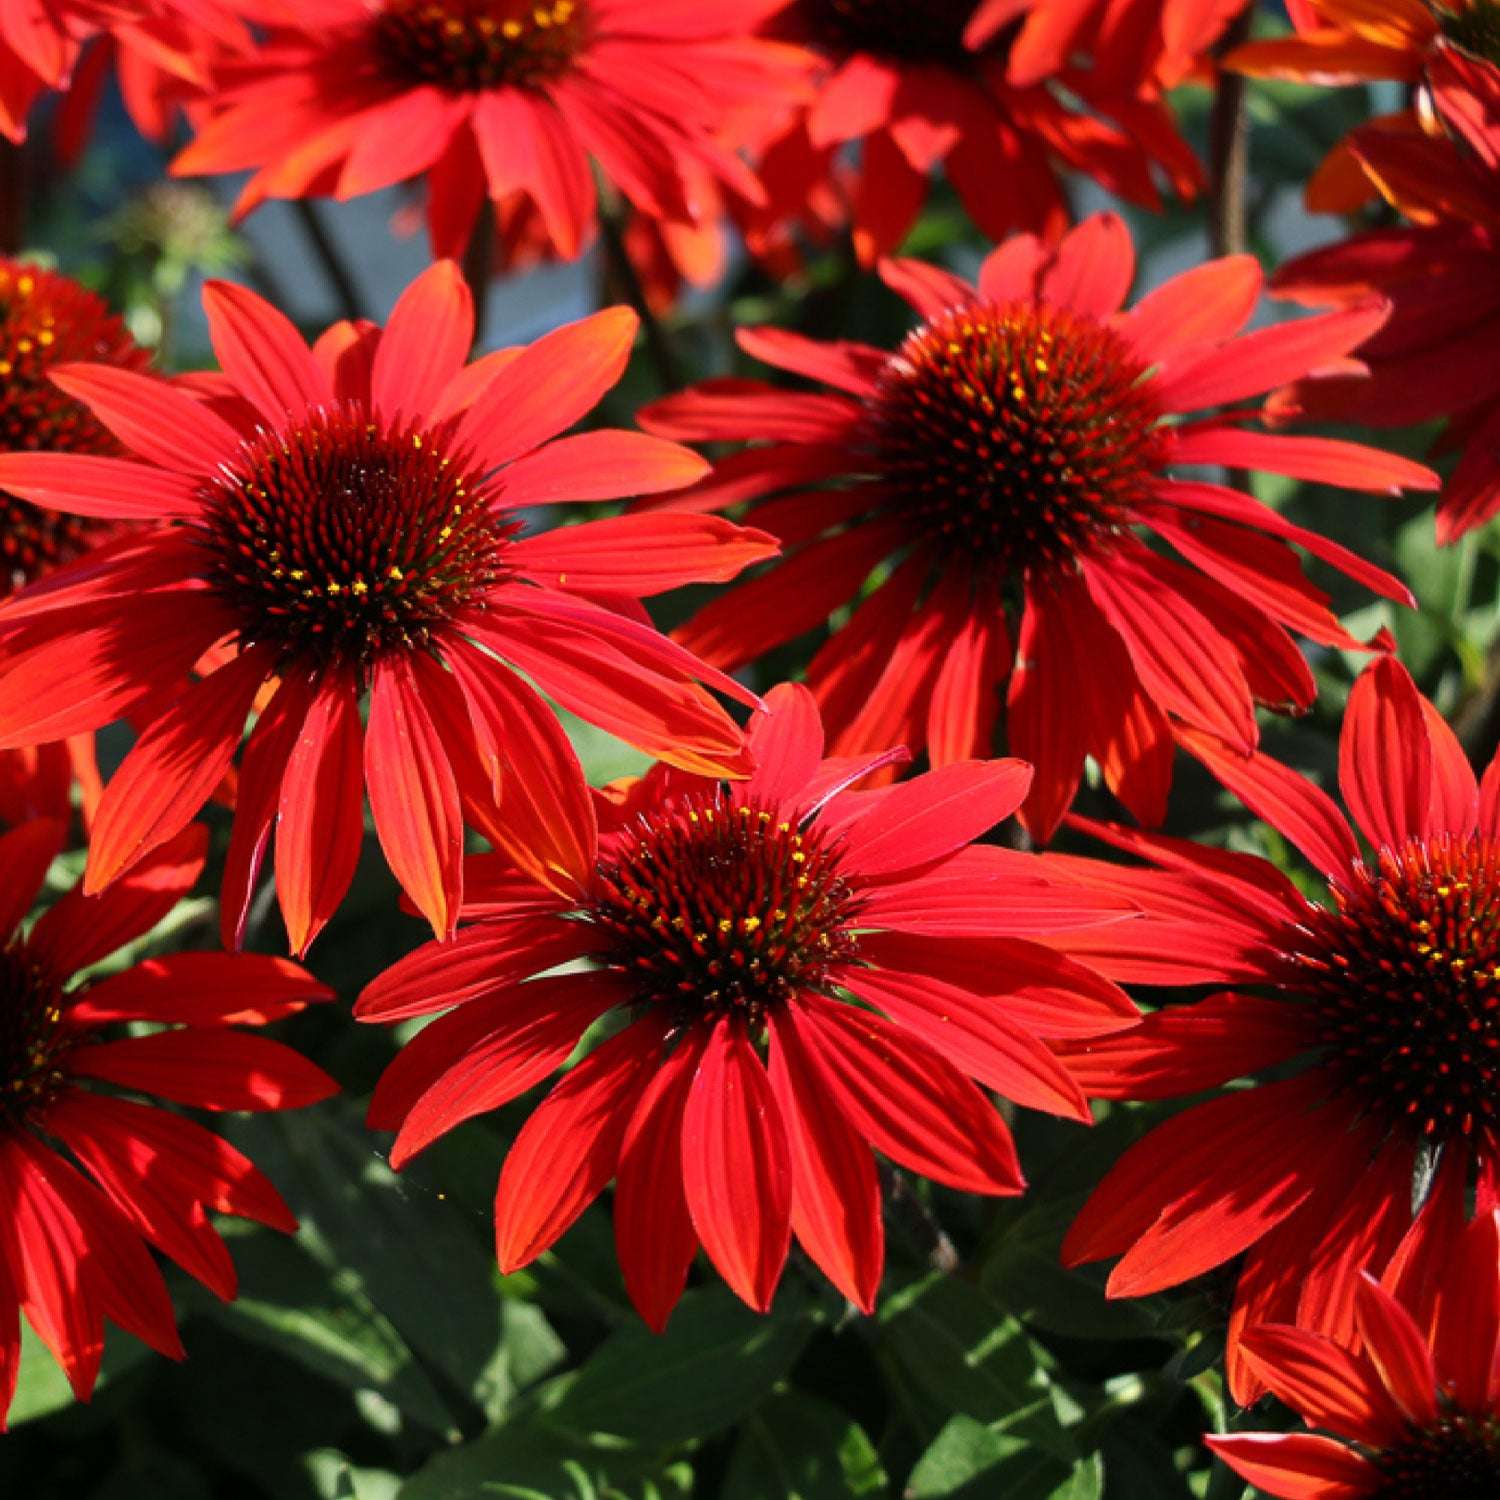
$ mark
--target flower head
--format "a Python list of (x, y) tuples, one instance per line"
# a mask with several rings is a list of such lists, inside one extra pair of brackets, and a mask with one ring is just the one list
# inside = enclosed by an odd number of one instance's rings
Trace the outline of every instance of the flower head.
[(1268, 1495), (1295, 1500), (1465, 1500), (1500, 1492), (1500, 1383), (1495, 1378), (1500, 1341), (1500, 1224), (1493, 1209), (1480, 1214), (1460, 1237), (1437, 1289), (1441, 1315), (1427, 1319), (1419, 1302), (1399, 1283), (1392, 1289), (1366, 1276), (1356, 1290), (1355, 1316), (1364, 1352), (1352, 1353), (1331, 1339), (1288, 1325), (1264, 1325), (1244, 1335), (1244, 1356), (1266, 1386), (1320, 1435), (1243, 1432), (1207, 1438), (1208, 1444), (1233, 1470)]
[[(1074, 229), (1054, 253), (1029, 236), (1011, 239), (986, 260), (976, 288), (931, 265), (893, 260), (882, 271), (922, 320), (894, 353), (854, 343), (822, 344), (774, 329), (742, 331), (746, 352), (832, 389), (797, 393), (746, 380), (711, 383), (658, 403), (642, 415), (652, 430), (681, 439), (759, 443), (724, 461), (711, 479), (667, 503), (675, 509), (757, 502), (753, 515), (785, 542), (787, 559), (707, 606), (678, 638), (717, 665), (732, 666), (823, 625), (834, 611), (857, 600), (854, 616), (816, 654), (807, 674), (840, 754), (858, 753), (900, 738), (939, 762), (988, 753), (1007, 680), (1009, 745), (1038, 768), (1023, 818), (1040, 837), (1049, 835), (1074, 794), (1085, 755), (1094, 755), (1115, 792), (1143, 822), (1159, 820), (1171, 774), (1171, 723), (1192, 724), (1248, 751), (1255, 745), (1254, 702), (1306, 707), (1314, 685), (1287, 631), (1355, 648), (1287, 546), (1292, 542), (1393, 599), (1410, 599), (1398, 580), (1234, 490), (1173, 475), (1178, 467), (1227, 464), (1359, 488), (1436, 487), (1424, 468), (1356, 444), (1257, 432), (1243, 402), (1282, 383), (1286, 372), (1336, 365), (1385, 318), (1378, 304), (1242, 334), (1260, 289), (1260, 271), (1248, 257), (1228, 257), (1176, 278), (1123, 312), (1134, 256), (1123, 223), (1103, 214)], [(1142, 532), (1171, 544), (1181, 561), (1146, 547)], [(861, 599), (868, 578), (893, 563), (880, 585)], [(1019, 665), (1010, 629), (1018, 616)]]
[[(1500, 1182), (1500, 761), (1479, 786), (1454, 736), (1394, 659), (1382, 655), (1360, 676), (1351, 695), (1341, 743), (1340, 786), (1367, 850), (1325, 792), (1262, 754), (1242, 758), (1201, 733), (1182, 731), (1183, 741), (1229, 789), (1305, 854), (1326, 884), (1326, 897), (1312, 902), (1265, 860), (1101, 827), (1094, 831), (1155, 863), (1156, 870), (1111, 868), (1107, 888), (1136, 900), (1146, 915), (1095, 944), (1081, 933), (1067, 947), (1113, 977), (1154, 985), (1234, 985), (1199, 1002), (1166, 1005), (1129, 1032), (1082, 1045), (1072, 1063), (1090, 1092), (1151, 1100), (1198, 1093), (1268, 1072), (1271, 1079), (1197, 1103), (1150, 1132), (1105, 1178), (1071, 1229), (1063, 1251), (1074, 1262), (1124, 1255), (1109, 1280), (1112, 1295), (1137, 1295), (1176, 1284), (1244, 1254), (1231, 1324), (1230, 1377), (1242, 1399), (1257, 1388), (1238, 1336), (1257, 1322), (1293, 1322), (1338, 1339), (1352, 1339), (1357, 1272), (1386, 1270), (1435, 1165), (1435, 1181), (1404, 1255), (1441, 1260), (1475, 1184), (1483, 1203)], [(1063, 858), (1054, 868), (1096, 887), (1099, 867)]]
[(567, 824), (565, 787), (582, 775), (555, 718), (513, 666), (566, 707), (680, 765), (735, 775), (748, 771), (741, 732), (694, 678), (749, 696), (658, 635), (630, 601), (694, 580), (724, 579), (773, 550), (764, 535), (697, 518), (615, 518), (523, 536), (519, 508), (677, 487), (707, 467), (685, 450), (639, 434), (603, 430), (548, 443), (592, 407), (626, 365), (636, 319), (618, 308), (466, 367), (473, 310), (456, 266), (440, 262), (404, 293), (385, 329), (338, 324), (310, 351), (282, 315), (242, 288), (211, 283), (205, 303), (225, 378), (192, 392), (118, 369), (75, 363), (53, 375), (135, 454), (130, 460), (54, 454), (0, 455), (0, 484), (70, 512), (153, 523), (17, 597), (0, 616), (0, 747), (26, 745), (107, 724), (149, 699), (164, 703), (101, 798), (85, 886), (95, 892), (187, 823), (230, 767), (254, 704), (262, 705), (246, 752), (225, 882), (225, 938), (235, 940), (276, 819), (278, 892), (295, 949), (302, 952), (342, 898), (358, 855), (367, 785), (378, 837), (397, 878), (439, 932), (451, 931), (460, 897), (463, 822), (483, 832), (544, 879), (566, 886), (592, 868), (591, 827)]
[(1374, 127), (1361, 131), (1349, 148), (1368, 177), (1411, 222), (1361, 234), (1285, 263), (1272, 282), (1276, 293), (1313, 307), (1340, 307), (1378, 294), (1391, 302), (1391, 320), (1358, 351), (1367, 373), (1357, 378), (1328, 371), (1305, 380), (1276, 398), (1278, 410), (1388, 427), (1449, 419), (1434, 448), (1462, 454), (1438, 502), (1437, 531), (1439, 542), (1450, 543), (1491, 518), (1500, 506), (1500, 377), (1490, 356), (1500, 323), (1500, 297), (1494, 290), (1500, 262), (1500, 135), (1492, 123), (1500, 106), (1500, 69), (1446, 48), (1428, 66), (1427, 77), (1439, 135)]
[(244, 213), (266, 198), (330, 193), (346, 199), (419, 176), (427, 181), (429, 230), (436, 254), (461, 253), (485, 198), (512, 213), (518, 199), (530, 200), (557, 255), (575, 258), (592, 237), (596, 216), (594, 160), (609, 183), (646, 216), (689, 225), (714, 212), (693, 190), (700, 172), (755, 201), (762, 196), (754, 177), (718, 135), (733, 109), (801, 91), (807, 66), (801, 53), (751, 36), (755, 21), (773, 0), (736, 0), (694, 10), (635, 0), (317, 0), (302, 5), (253, 58), (226, 66), (208, 119), (173, 167), (179, 174), (257, 169), (239, 202)]
[(244, 18), (276, 13), (277, 0), (48, 0), (40, 4), (10, 4), (0, 7), (0, 132), (15, 143), (25, 139), (29, 112), (39, 96), (53, 89), (68, 89), (53, 130), (63, 157), (77, 155), (111, 68), (115, 70), (127, 111), (144, 134), (161, 141), (179, 104), (209, 87), (215, 65), (224, 55), (247, 48), (252, 38)]
[[(140, 962), (100, 980), (74, 978), (151, 928), (191, 889), (203, 867), (206, 838), (201, 827), (183, 830), (100, 897), (69, 891), (23, 934), (19, 928), (62, 841), (63, 825), (42, 819), (0, 835), (0, 907), (5, 935), (0, 951), (0, 1423), (15, 1392), (21, 1311), (64, 1369), (76, 1395), (87, 1399), (100, 1368), (105, 1317), (171, 1358), (183, 1357), (168, 1291), (148, 1247), (154, 1247), (224, 1300), (235, 1296), (235, 1267), (208, 1214), (241, 1216), (290, 1233), (297, 1224), (275, 1189), (238, 1150), (186, 1117), (129, 1095), (214, 1111), (262, 1111), (301, 1107), (332, 1095), (334, 1081), (287, 1046), (247, 1031), (332, 996), (290, 961), (255, 955), (181, 953)], [(152, 1030), (125, 1029), (128, 1022), (150, 1022)]]
[[(825, 60), (826, 80), (785, 129), (785, 138), (825, 154), (858, 141), (863, 161), (851, 202), (856, 249), (867, 262), (896, 249), (918, 216), (930, 176), (940, 165), (981, 230), (996, 239), (1018, 228), (1058, 237), (1069, 222), (1059, 176), (1066, 169), (1086, 173), (1110, 191), (1152, 207), (1159, 202), (1153, 171), (1164, 173), (1183, 196), (1194, 192), (1201, 173), (1159, 97), (1159, 75), (1151, 46), (1132, 47), (1144, 6), (1110, 24), (1071, 5), (1042, 6), (1017, 30), (1016, 15), (1027, 6), (1008, 3), (1002, 16), (977, 0), (935, 0), (920, 6), (893, 0), (782, 0), (767, 25), (770, 32), (810, 47)], [(1090, 31), (1106, 39), (1110, 66), (1072, 66)], [(784, 213), (804, 196), (772, 193), (772, 205)]]
[[(51, 384), (51, 369), (82, 359), (140, 371), (149, 362), (147, 352), (137, 347), (121, 321), (98, 296), (60, 273), (16, 260), (0, 259), (0, 452), (56, 450), (85, 455), (119, 455), (121, 446), (85, 405)], [(118, 528), (107, 518), (79, 516), (43, 508), (0, 490), (0, 598), (73, 559)]]
[(1020, 803), (1030, 770), (1016, 760), (955, 764), (879, 792), (850, 790), (892, 754), (824, 760), (821, 723), (806, 689), (781, 686), (751, 726), (758, 770), (741, 786), (658, 767), (636, 784), (601, 797), (598, 860), (590, 882), (566, 899), (505, 868), (470, 886), (471, 926), (404, 959), (364, 991), (355, 1014), (386, 1022), (453, 1007), (414, 1038), (385, 1073), (371, 1105), (371, 1124), (398, 1130), (391, 1160), (399, 1166), (459, 1122), (510, 1101), (554, 1072), (596, 1020), (611, 1015), (624, 1024), (567, 1074), (524, 1126), (503, 1168), (497, 1201), (498, 1258), (507, 1272), (540, 1255), (614, 1178), (616, 1243), (628, 1290), (645, 1319), (664, 1326), (700, 1244), (734, 1291), (757, 1309), (769, 1306), (793, 1235), (841, 1291), (867, 1311), (876, 1295), (884, 1255), (873, 1148), (909, 1169), (968, 1192), (1014, 1194), (1023, 1186), (1011, 1138), (980, 1085), (1029, 1106), (1087, 1120), (1086, 1100), (1052, 1054), (1052, 1040), (1130, 1025), (1133, 1008), (1120, 992), (1036, 940), (1073, 925), (1118, 921), (1131, 913), (1116, 897), (1045, 885), (1031, 859), (1000, 848), (966, 846)]

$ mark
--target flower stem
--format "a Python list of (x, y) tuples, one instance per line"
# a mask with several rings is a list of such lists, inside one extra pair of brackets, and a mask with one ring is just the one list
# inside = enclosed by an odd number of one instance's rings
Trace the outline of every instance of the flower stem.
[(607, 303), (623, 298), (639, 316), (648, 351), (663, 393), (676, 392), (685, 384), (679, 359), (669, 334), (649, 304), (642, 281), (625, 245), (621, 210), (617, 202), (602, 200), (599, 215), (601, 240), (604, 256), (603, 300)]
[(484, 202), (477, 217), (462, 259), (462, 272), (470, 291), (473, 305), (476, 344), (483, 348), (490, 292), (494, 274), (495, 228), (494, 212), (490, 204)]
[(358, 321), (366, 316), (362, 299), (352, 273), (339, 251), (323, 220), (317, 205), (310, 199), (299, 198), (292, 200), (292, 207), (335, 295), (342, 317)]
[[(1248, 122), (1245, 109), (1247, 85), (1245, 76), (1225, 70), (1220, 66), (1209, 123), (1209, 167), (1210, 247), (1215, 256), (1243, 253), (1248, 247), (1247, 187), (1248, 181)], [(1217, 53), (1219, 58), (1249, 38), (1253, 6), (1248, 4), (1225, 33)]]
[(24, 248), (28, 214), (29, 164), (26, 147), (0, 138), (0, 254), (15, 255)]

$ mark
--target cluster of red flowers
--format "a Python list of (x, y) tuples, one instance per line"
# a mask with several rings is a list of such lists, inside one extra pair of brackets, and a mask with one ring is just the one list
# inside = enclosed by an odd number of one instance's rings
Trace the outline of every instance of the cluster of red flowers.
[[(334, 1081), (259, 1028), (333, 996), (294, 961), (240, 952), (268, 852), (290, 950), (301, 961), (349, 892), (369, 813), (389, 874), (435, 935), (363, 990), (358, 1019), (426, 1022), (393, 1059), (368, 1110), (398, 1168), (445, 1133), (567, 1071), (516, 1136), (498, 1177), (497, 1259), (507, 1273), (546, 1251), (612, 1182), (619, 1268), (643, 1319), (665, 1326), (699, 1251), (746, 1304), (768, 1309), (793, 1243), (866, 1313), (884, 1273), (878, 1157), (963, 1193), (1020, 1194), (1024, 1167), (992, 1096), (1087, 1124), (1093, 1101), (1207, 1096), (1147, 1132), (1096, 1187), (1063, 1244), (1069, 1264), (1114, 1257), (1110, 1295), (1141, 1296), (1231, 1266), (1226, 1370), (1238, 1400), (1274, 1392), (1323, 1434), (1222, 1436), (1215, 1450), (1268, 1494), (1311, 1497), (1481, 1495), (1500, 1481), (1500, 759), (1481, 776), (1390, 648), (1350, 634), (1303, 568), (1308, 556), (1388, 601), (1413, 602), (1402, 580), (1248, 493), (1251, 471), (1382, 495), (1443, 487), (1426, 466), (1361, 443), (1286, 430), (1309, 416), (1384, 425), (1448, 418), (1437, 452), (1463, 451), (1437, 511), (1445, 541), (1499, 511), (1500, 12), (1487, 0), (1296, 3), (1294, 35), (1223, 50), (1237, 0), (719, 0), (0, 0), (0, 129), (16, 140), (39, 93), (70, 87), (65, 142), (112, 59), (141, 126), (158, 134), (183, 104), (194, 127), (175, 172), (253, 171), (238, 205), (422, 183), (434, 255), (463, 256), (493, 213), (505, 253), (570, 257), (622, 231), (656, 290), (703, 268), (726, 221), (769, 263), (808, 233), (838, 231), (911, 310), (893, 348), (742, 326), (738, 346), (777, 379), (725, 377), (661, 395), (628, 428), (575, 432), (626, 371), (639, 319), (620, 306), (476, 359), (473, 294), (455, 258), (435, 259), (380, 325), (343, 320), (309, 343), (270, 302), (218, 281), (203, 296), (218, 372), (166, 378), (92, 293), (19, 260), (0, 267), (0, 1004), (0, 1418), (16, 1386), (22, 1312), (85, 1396), (98, 1373), (106, 1317), (169, 1356), (182, 1352), (154, 1248), (224, 1298), (236, 1280), (209, 1211), (296, 1227), (274, 1187), (220, 1137), (135, 1095), (212, 1110), (291, 1109), (330, 1095)], [(1253, 328), (1264, 277), (1247, 254), (1207, 261), (1133, 300), (1134, 245), (1113, 212), (1069, 224), (1065, 172), (1149, 207), (1203, 185), (1164, 91), (1221, 66), (1321, 83), (1396, 77), (1414, 88), (1413, 109), (1356, 129), (1314, 179), (1311, 202), (1347, 210), (1380, 195), (1406, 218), (1280, 268), (1271, 290), (1320, 310)], [(1370, 657), (1349, 695), (1334, 799), (1259, 748), (1258, 709), (1306, 712), (1318, 689), (1298, 640)], [(1263, 858), (1159, 835), (1181, 749), (1308, 859), (1300, 882)], [(95, 968), (170, 912), (206, 867), (208, 803), (233, 809), (219, 880), (222, 948)], [(994, 246), (971, 283), (940, 264), (893, 257), (940, 173)], [(656, 764), (638, 780), (588, 787), (558, 707), (643, 750)], [(88, 837), (82, 881), (27, 924), (78, 796)], [(732, 584), (666, 636), (640, 602), (685, 585)], [(787, 647), (805, 647), (805, 682), (756, 693), (731, 674)], [(1089, 762), (1137, 828), (1070, 815)], [(125, 720), (134, 744), (103, 786), (92, 737)], [(1065, 827), (1131, 858), (1033, 852)], [(624, 512), (569, 522), (567, 506), (620, 499)], [(984, 842), (1013, 813), (1024, 837)]]

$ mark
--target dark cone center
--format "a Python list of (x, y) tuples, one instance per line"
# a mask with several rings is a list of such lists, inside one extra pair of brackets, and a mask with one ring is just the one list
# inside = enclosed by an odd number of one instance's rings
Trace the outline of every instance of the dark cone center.
[(542, 84), (565, 73), (588, 37), (588, 0), (387, 0), (373, 21), (374, 46), (391, 75), (408, 82), (432, 84), (454, 92), (478, 91), (506, 86), (527, 87)]
[(1500, 1493), (1500, 1426), (1493, 1417), (1454, 1413), (1429, 1429), (1415, 1431), (1408, 1441), (1380, 1453), (1373, 1459), (1383, 1478), (1370, 1500), (1491, 1500)]

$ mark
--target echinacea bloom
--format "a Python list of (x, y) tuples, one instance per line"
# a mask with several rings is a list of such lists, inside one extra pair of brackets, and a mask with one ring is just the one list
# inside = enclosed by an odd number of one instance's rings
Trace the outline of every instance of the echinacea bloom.
[(52, 374), (133, 452), (130, 459), (0, 454), (0, 484), (57, 509), (146, 523), (0, 607), (0, 748), (24, 745), (109, 724), (149, 700), (161, 705), (104, 792), (93, 828), (84, 888), (97, 892), (185, 825), (231, 766), (253, 706), (262, 705), (245, 753), (224, 885), (224, 937), (234, 943), (275, 822), (277, 892), (294, 949), (302, 953), (348, 889), (360, 848), (366, 786), (380, 843), (399, 882), (439, 933), (451, 932), (460, 899), (464, 821), (555, 884), (580, 879), (579, 829), (567, 824), (568, 786), (583, 776), (556, 717), (518, 671), (567, 708), (677, 765), (735, 776), (748, 772), (742, 732), (695, 679), (755, 699), (654, 631), (637, 600), (691, 580), (721, 581), (774, 550), (762, 534), (704, 518), (619, 517), (523, 536), (516, 509), (674, 488), (707, 468), (690, 452), (637, 433), (602, 430), (548, 442), (588, 412), (625, 369), (637, 323), (632, 312), (615, 308), (469, 366), (473, 308), (457, 266), (439, 262), (401, 296), (386, 328), (337, 324), (310, 351), (283, 315), (244, 288), (211, 282), (204, 303), (225, 380), (195, 392), (114, 367), (74, 363)]
[[(50, 371), (61, 364), (85, 359), (132, 371), (144, 370), (149, 358), (102, 299), (66, 275), (23, 261), (0, 257), (0, 453), (48, 449), (93, 456), (122, 454), (122, 447), (86, 407), (51, 384)], [(70, 514), (36, 506), (0, 487), (0, 600), (78, 557), (119, 530), (119, 523), (107, 518)], [(92, 813), (100, 788), (91, 732), (62, 742), (28, 745), (0, 752), (0, 823), (8, 827), (30, 816), (68, 817), (74, 777), (82, 787), (85, 810)]]
[[(1477, 782), (1454, 735), (1393, 657), (1380, 656), (1355, 681), (1341, 735), (1339, 783), (1360, 839), (1325, 791), (1261, 753), (1243, 758), (1197, 732), (1183, 738), (1217, 778), (1306, 857), (1328, 892), (1314, 902), (1265, 859), (1097, 825), (1093, 831), (1154, 864), (1154, 870), (1048, 856), (1053, 871), (1135, 901), (1145, 915), (1106, 933), (1071, 935), (1067, 949), (1116, 980), (1162, 986), (1229, 986), (1197, 1002), (1165, 1005), (1130, 1031), (1078, 1046), (1070, 1064), (1090, 1094), (1147, 1101), (1212, 1093), (1156, 1127), (1122, 1157), (1084, 1206), (1063, 1244), (1069, 1263), (1123, 1256), (1108, 1279), (1111, 1296), (1135, 1296), (1170, 1287), (1240, 1258), (1228, 1354), (1231, 1387), (1243, 1401), (1258, 1391), (1258, 1375), (1241, 1350), (1242, 1331), (1262, 1322), (1293, 1323), (1344, 1342), (1354, 1339), (1358, 1272), (1384, 1273), (1404, 1235), (1406, 1257), (1440, 1260), (1471, 1195), (1493, 1204), (1500, 1179), (1500, 760)], [(1413, 1229), (1413, 1204), (1431, 1175), (1431, 1194)]]
[(789, 130), (823, 152), (858, 142), (862, 160), (851, 206), (856, 249), (867, 263), (896, 248), (916, 221), (934, 172), (940, 165), (979, 229), (996, 240), (1016, 228), (1058, 237), (1070, 219), (1060, 180), (1066, 171), (1083, 172), (1109, 191), (1151, 208), (1160, 204), (1153, 171), (1163, 172), (1184, 197), (1196, 190), (1200, 172), (1149, 76), (1128, 77), (1060, 64), (1045, 75), (1028, 69), (1021, 81), (1010, 74), (1013, 29), (970, 28), (985, 19), (976, 0), (940, 0), (914, 5), (898, 0), (781, 0), (767, 32), (813, 48), (824, 58), (828, 76)]
[(266, 199), (326, 195), (347, 199), (417, 177), (425, 179), (430, 236), (436, 255), (461, 253), (486, 199), (503, 205), (520, 193), (531, 200), (558, 255), (571, 260), (586, 247), (596, 226), (595, 162), (609, 184), (641, 212), (667, 222), (697, 223), (704, 206), (694, 200), (693, 173), (701, 170), (755, 201), (760, 189), (745, 164), (717, 138), (732, 109), (804, 89), (808, 62), (799, 52), (752, 36), (756, 21), (775, 0), (717, 0), (711, 5), (664, 4), (661, 0), (299, 0), (294, 15), (252, 58), (226, 66), (208, 118), (172, 170), (182, 174), (257, 169), (238, 203), (243, 214)]
[(1493, 1209), (1477, 1217), (1460, 1240), (1455, 1258), (1442, 1268), (1441, 1315), (1428, 1327), (1408, 1300), (1366, 1276), (1356, 1290), (1356, 1317), (1364, 1352), (1355, 1354), (1329, 1339), (1288, 1325), (1267, 1325), (1244, 1335), (1245, 1355), (1269, 1390), (1294, 1410), (1315, 1433), (1238, 1432), (1205, 1440), (1225, 1463), (1265, 1494), (1292, 1500), (1481, 1500), (1500, 1493), (1500, 1227)]
[(391, 1160), (398, 1167), (458, 1123), (510, 1101), (554, 1073), (594, 1023), (609, 1015), (622, 1025), (563, 1077), (521, 1130), (503, 1165), (496, 1205), (498, 1262), (507, 1273), (541, 1254), (614, 1178), (615, 1239), (627, 1289), (648, 1324), (664, 1327), (700, 1244), (731, 1288), (755, 1309), (769, 1307), (793, 1235), (838, 1289), (867, 1312), (875, 1300), (884, 1254), (874, 1149), (894, 1163), (966, 1192), (1014, 1195), (1023, 1183), (1010, 1135), (983, 1088), (1055, 1114), (1087, 1121), (1086, 1099), (1051, 1051), (1054, 1041), (1132, 1024), (1134, 1008), (1120, 991), (1044, 945), (1051, 932), (1130, 916), (1125, 902), (1078, 889), (1048, 887), (1031, 857), (969, 842), (1013, 812), (1030, 772), (1017, 760), (959, 763), (877, 792), (849, 790), (890, 755), (826, 761), (817, 710), (804, 688), (778, 686), (751, 725), (757, 772), (737, 786), (660, 767), (600, 804), (602, 825), (592, 881), (567, 900), (504, 868), (470, 887), (470, 926), (405, 958), (363, 992), (355, 1015), (385, 1022), (451, 1009), (412, 1039), (382, 1077), (369, 1110), (373, 1127), (398, 1129)]
[(1415, 144), (1424, 136), (1441, 139), (1444, 128), (1427, 107), (1433, 67), (1456, 53), (1469, 56), (1487, 70), (1500, 63), (1500, 28), (1493, 0), (1383, 0), (1376, 6), (1364, 0), (1299, 0), (1289, 8), (1295, 27), (1294, 35), (1251, 41), (1229, 53), (1224, 66), (1249, 75), (1328, 87), (1394, 81), (1417, 91), (1417, 105), (1363, 123), (1337, 144), (1306, 185), (1307, 206), (1318, 212), (1354, 213), (1375, 194), (1363, 157), (1362, 144), (1377, 135)]
[(1451, 543), (1500, 512), (1500, 372), (1492, 355), (1500, 332), (1500, 99), (1500, 70), (1449, 50), (1433, 61), (1428, 74), (1434, 111), (1446, 130), (1442, 136), (1366, 131), (1353, 149), (1367, 174), (1413, 223), (1372, 230), (1297, 258), (1281, 267), (1272, 282), (1273, 292), (1313, 308), (1345, 307), (1378, 295), (1390, 300), (1391, 318), (1357, 353), (1368, 374), (1308, 379), (1276, 399), (1279, 410), (1384, 427), (1448, 420), (1432, 451), (1461, 455), (1438, 500), (1438, 541)]
[(167, 112), (186, 95), (209, 86), (212, 62), (224, 51), (247, 47), (252, 39), (243, 16), (273, 14), (280, 0), (9, 0), (0, 7), (0, 133), (15, 143), (25, 139), (31, 106), (46, 92), (81, 84), (77, 97), (66, 107), (73, 117), (62, 127), (66, 145), (72, 148), (102, 86), (105, 68), (115, 64), (127, 109), (143, 132), (157, 138), (167, 122)]
[[(787, 559), (707, 605), (677, 638), (717, 666), (736, 666), (822, 625), (845, 604), (856, 609), (812, 659), (807, 675), (839, 755), (905, 742), (938, 763), (989, 753), (1007, 679), (1009, 746), (1038, 772), (1022, 817), (1039, 838), (1050, 834), (1075, 793), (1085, 754), (1097, 759), (1112, 790), (1142, 822), (1159, 821), (1171, 775), (1173, 721), (1217, 734), (1245, 753), (1256, 745), (1254, 702), (1306, 707), (1314, 682), (1288, 631), (1358, 650), (1301, 571), (1290, 541), (1390, 598), (1410, 602), (1401, 582), (1240, 492), (1172, 471), (1220, 464), (1371, 490), (1437, 486), (1429, 470), (1363, 445), (1258, 431), (1246, 399), (1283, 384), (1292, 373), (1337, 365), (1385, 319), (1378, 303), (1242, 334), (1262, 286), (1253, 258), (1227, 257), (1180, 275), (1122, 313), (1135, 259), (1125, 225), (1107, 213), (1080, 224), (1055, 251), (1024, 235), (989, 255), (975, 288), (937, 266), (898, 259), (881, 272), (923, 320), (894, 353), (849, 342), (822, 344), (779, 329), (741, 330), (744, 351), (825, 387), (802, 393), (742, 379), (711, 382), (648, 407), (641, 422), (666, 437), (757, 444), (723, 461), (710, 479), (666, 503), (673, 509), (756, 502), (752, 516), (786, 546)], [(1171, 545), (1181, 561), (1147, 547), (1141, 531)], [(1019, 661), (1008, 621), (1019, 604)], [(862, 599), (867, 579), (890, 565), (888, 574)]]
[(0, 836), (0, 1140), (0, 1426), (16, 1390), (21, 1312), (64, 1370), (77, 1397), (87, 1400), (99, 1371), (106, 1319), (171, 1358), (183, 1356), (168, 1290), (148, 1247), (154, 1247), (224, 1300), (234, 1298), (237, 1278), (227, 1248), (210, 1222), (210, 1214), (234, 1215), (290, 1233), (297, 1223), (271, 1183), (233, 1146), (180, 1113), (143, 1102), (140, 1096), (211, 1111), (264, 1111), (303, 1107), (334, 1094), (335, 1082), (289, 1047), (249, 1031), (332, 995), (291, 961), (266, 956), (187, 952), (147, 959), (104, 979), (77, 983), (74, 976), (150, 930), (192, 888), (202, 868), (207, 840), (203, 828), (185, 829), (100, 897), (67, 892), (23, 935), (19, 929), (62, 842), (62, 825), (41, 819)]

